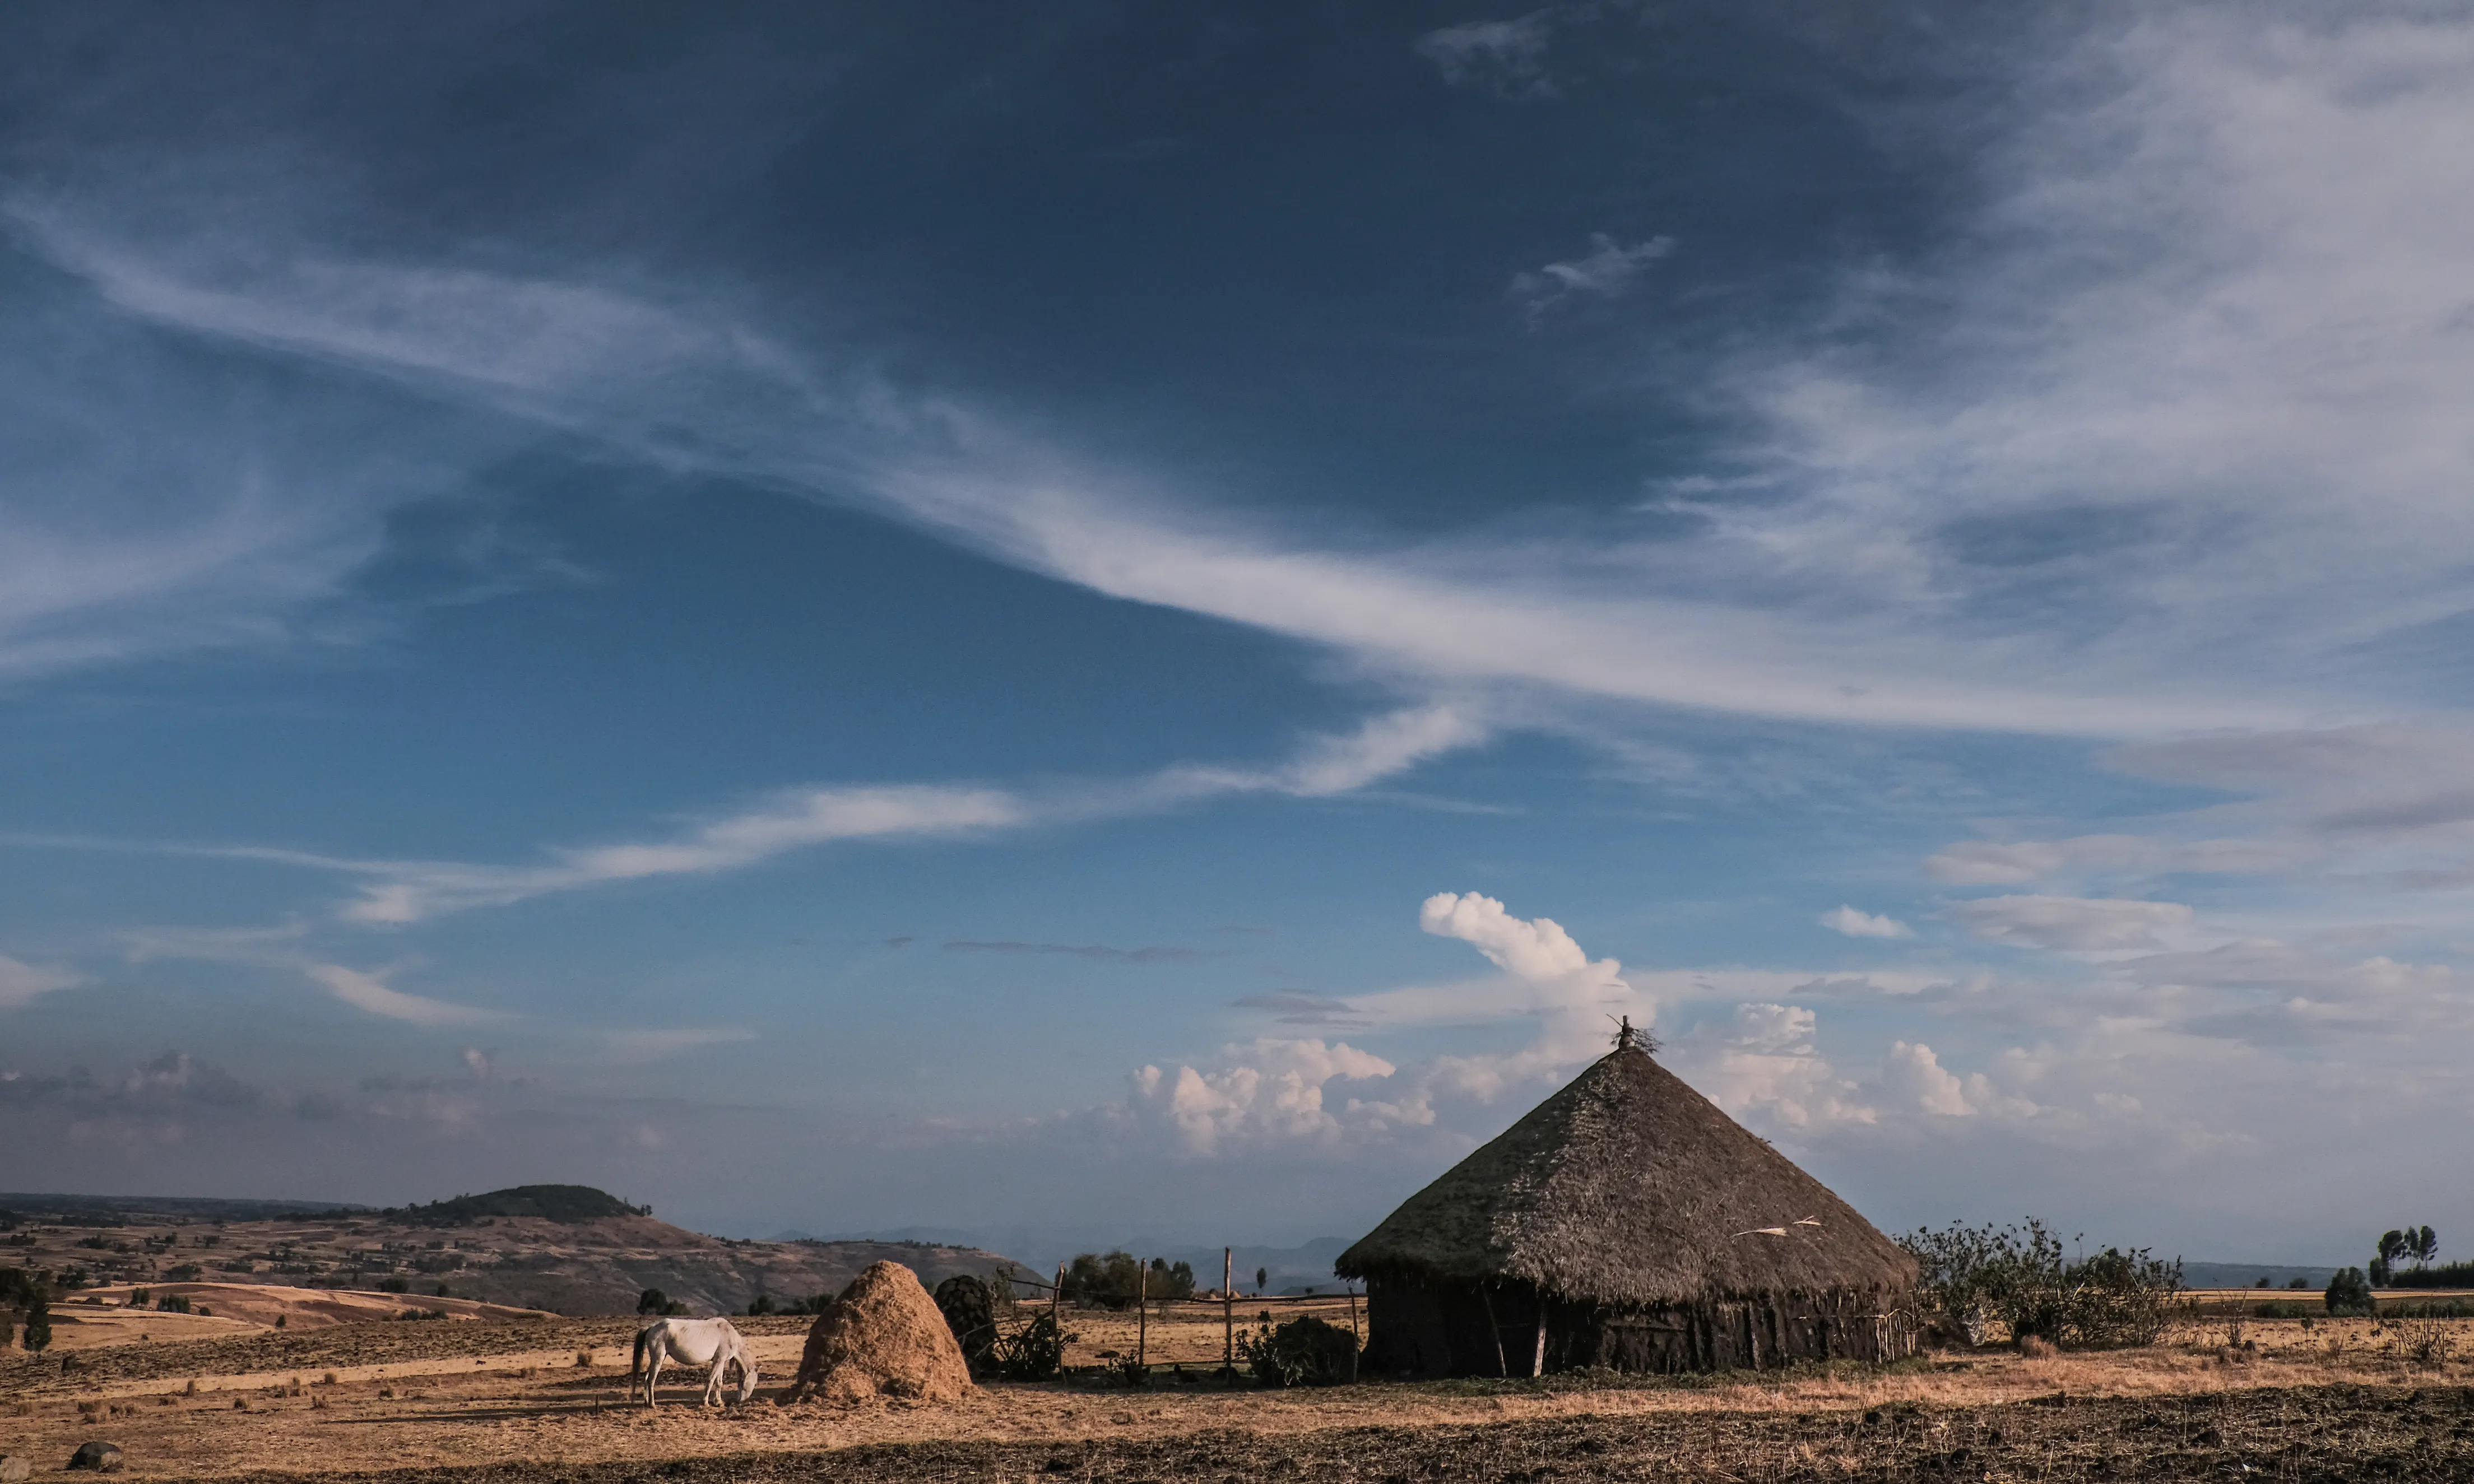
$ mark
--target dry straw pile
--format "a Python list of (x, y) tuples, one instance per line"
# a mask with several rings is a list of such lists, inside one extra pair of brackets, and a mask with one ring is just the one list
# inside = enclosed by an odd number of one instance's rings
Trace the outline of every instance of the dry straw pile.
[(957, 1400), (973, 1387), (967, 1365), (942, 1313), (910, 1268), (890, 1261), (878, 1261), (862, 1272), (816, 1320), (812, 1328), (788, 1400), (858, 1402), (880, 1397), (936, 1401)]

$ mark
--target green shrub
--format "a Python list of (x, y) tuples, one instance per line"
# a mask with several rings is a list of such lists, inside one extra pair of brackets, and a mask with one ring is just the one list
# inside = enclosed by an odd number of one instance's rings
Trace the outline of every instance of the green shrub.
[(1268, 1386), (1333, 1385), (1354, 1380), (1359, 1342), (1354, 1334), (1314, 1316), (1300, 1316), (1274, 1327), (1258, 1328), (1238, 1339), (1238, 1352), (1257, 1380)]
[(2369, 1317), (2375, 1313), (2375, 1304), (2367, 1277), (2360, 1267), (2347, 1267), (2335, 1274), (2323, 1295), (2323, 1301), (2328, 1314), (2339, 1317)]
[(1919, 1297), (1928, 1322), (1981, 1345), (1994, 1319), (2005, 1324), (2014, 1342), (2033, 1337), (2069, 1348), (2100, 1349), (2150, 1345), (2161, 1335), (2181, 1284), (2181, 1264), (2153, 1258), (2147, 1250), (2107, 1248), (2078, 1262), (2066, 1261), (2061, 1240), (2033, 1217), (2017, 1226), (1970, 1228), (1957, 1223), (1939, 1233), (1925, 1228), (1900, 1241), (1920, 1264)]
[(2305, 1317), (2309, 1311), (2304, 1304), (2298, 1302), (2271, 1300), (2256, 1304), (2252, 1310), (2253, 1316), (2264, 1319), (2297, 1319)]

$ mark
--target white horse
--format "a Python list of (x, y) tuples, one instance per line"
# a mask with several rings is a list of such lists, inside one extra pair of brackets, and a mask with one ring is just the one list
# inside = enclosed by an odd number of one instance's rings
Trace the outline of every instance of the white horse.
[(744, 1404), (755, 1393), (759, 1376), (743, 1337), (726, 1318), (695, 1319), (663, 1318), (645, 1326), (636, 1334), (628, 1398), (634, 1400), (639, 1376), (643, 1376), (647, 1408), (657, 1405), (654, 1395), (665, 1361), (673, 1359), (684, 1365), (710, 1366), (703, 1404), (710, 1407), (721, 1405), (721, 1390), (727, 1366), (736, 1361), (742, 1376), (735, 1400)]

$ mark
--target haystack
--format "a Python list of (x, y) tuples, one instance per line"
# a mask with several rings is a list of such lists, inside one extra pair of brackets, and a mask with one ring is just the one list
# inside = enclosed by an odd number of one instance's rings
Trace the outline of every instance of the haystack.
[(1915, 1262), (1847, 1204), (1657, 1063), (1627, 1024), (1613, 1052), (1407, 1202), (1339, 1258), (1337, 1272), (1368, 1281), (1370, 1338), (1365, 1369), (1377, 1375), (1524, 1376), (1589, 1366), (1657, 1372), (1712, 1370), (1834, 1358), (1890, 1360), (1913, 1352)]
[(789, 1399), (857, 1402), (879, 1397), (919, 1400), (955, 1400), (973, 1387), (965, 1360), (942, 1313), (909, 1266), (880, 1260), (864, 1270), (813, 1324)]

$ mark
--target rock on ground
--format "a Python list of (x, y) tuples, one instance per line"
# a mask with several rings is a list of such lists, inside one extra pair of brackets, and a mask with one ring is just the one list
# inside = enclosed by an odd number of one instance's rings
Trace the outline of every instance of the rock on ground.
[(814, 1399), (855, 1402), (881, 1397), (924, 1400), (954, 1400), (973, 1389), (967, 1364), (943, 1315), (910, 1267), (880, 1260), (861, 1273), (813, 1325), (789, 1397), (797, 1401)]
[(101, 1472), (116, 1472), (122, 1469), (124, 1461), (123, 1451), (117, 1445), (100, 1441), (89, 1441), (79, 1448), (64, 1467), (70, 1470), (89, 1470)]
[(32, 1471), (31, 1460), (19, 1455), (0, 1455), (0, 1484), (18, 1484), (30, 1478)]

